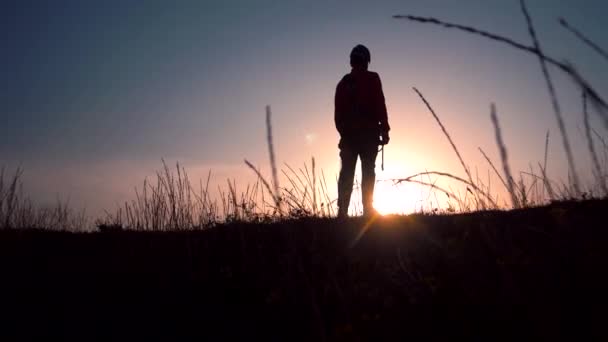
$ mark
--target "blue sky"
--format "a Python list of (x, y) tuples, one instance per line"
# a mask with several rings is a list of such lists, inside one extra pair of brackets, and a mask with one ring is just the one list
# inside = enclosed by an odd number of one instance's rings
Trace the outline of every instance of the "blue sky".
[[(471, 165), (487, 169), (476, 148), (481, 145), (498, 162), (489, 116), (489, 103), (495, 101), (515, 169), (525, 169), (542, 158), (546, 130), (552, 131), (551, 173), (556, 179), (565, 176), (564, 155), (537, 59), (493, 42), (436, 27), (391, 19), (393, 14), (417, 14), (475, 26), (530, 44), (518, 1), (437, 1), (149, 1), (55, 1), (3, 1), (0, 22), (3, 43), (0, 58), (0, 163), (10, 168), (23, 165), (29, 189), (43, 199), (68, 195), (74, 203), (98, 210), (126, 198), (133, 187), (160, 167), (160, 158), (181, 162), (193, 170), (217, 172), (219, 181), (249, 173), (242, 163), (243, 157), (265, 166), (267, 161), (264, 133), (264, 105), (272, 105), (278, 161), (299, 165), (314, 156), (330, 175), (338, 172), (337, 135), (333, 126), (333, 97), (337, 81), (348, 71), (348, 52), (358, 42), (367, 45), (372, 51), (371, 69), (379, 72), (382, 79), (393, 132), (391, 145), (387, 149), (387, 165), (393, 165), (381, 178), (397, 177), (431, 168), (461, 172), (443, 136), (410, 88), (416, 85), (431, 101)], [(605, 19), (608, 3), (602, 0), (573, 1), (535, 0), (528, 3), (544, 48), (552, 56), (573, 61), (601, 93), (608, 92), (607, 63), (558, 25), (557, 18), (562, 16), (601, 46), (608, 47)], [(581, 129), (579, 93), (567, 78), (552, 69), (582, 174), (589, 170)], [(593, 126), (605, 135), (597, 120)]]

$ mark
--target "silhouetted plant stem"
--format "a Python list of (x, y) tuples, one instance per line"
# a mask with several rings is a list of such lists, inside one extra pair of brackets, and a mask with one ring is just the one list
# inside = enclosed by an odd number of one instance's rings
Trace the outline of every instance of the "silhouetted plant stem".
[(312, 207), (313, 211), (313, 215), (317, 215), (317, 198), (316, 177), (316, 169), (315, 160), (313, 156), (312, 159), (311, 163), (312, 167), (312, 179), (313, 177), (312, 184), (312, 188), (313, 200), (312, 198), (313, 203)]
[(468, 178), (470, 184), (473, 184), (472, 176), (461, 155), (450, 135), (445, 127), (442, 123), (438, 116), (425, 98), (418, 89), (414, 87), (413, 89), (418, 95), (422, 100), (429, 110), (435, 119), (442, 130), (442, 131), (447, 138), (458, 158)]
[(270, 106), (266, 106), (266, 116), (267, 138), (268, 148), (273, 180), (274, 192), (274, 198), (277, 207), (280, 212), (281, 210), (281, 206), (280, 204), (281, 200), (279, 191), (279, 187), (277, 171), (274, 149), (272, 130), (271, 117), (271, 110)]
[(258, 177), (258, 178), (266, 188), (273, 198), (274, 201), (277, 206), (277, 211), (278, 209), (278, 205), (279, 203), (271, 187), (262, 175), (260, 171), (252, 164), (248, 161), (244, 160), (245, 164), (251, 169), (255, 172)]
[(582, 96), (583, 112), (583, 118), (585, 130), (585, 134), (587, 139), (588, 147), (591, 157), (593, 164), (594, 170), (594, 174), (603, 192), (604, 196), (608, 195), (608, 190), (605, 179), (603, 176), (600, 164), (595, 148), (593, 141), (587, 108), (587, 98), (586, 93), (583, 92)]
[(560, 18), (559, 21), (562, 26), (572, 33), (599, 54), (605, 59), (608, 60), (608, 52), (607, 52), (584, 35), (579, 31), (573, 27), (569, 25), (569, 24), (564, 18)]
[(555, 194), (552, 186), (551, 183), (546, 174), (546, 169), (539, 162), (538, 165), (540, 169), (542, 176), (543, 183), (546, 190), (551, 201), (557, 200), (556, 199)]
[[(475, 190), (475, 195), (479, 197), (479, 195), (486, 198), (491, 204), (493, 207), (497, 208), (498, 206), (489, 194), (488, 194), (481, 189), (471, 181), (468, 181), (460, 177), (453, 175), (449, 173), (436, 171), (424, 171), (426, 172), (421, 172), (402, 179), (393, 179), (394, 184), (398, 184), (402, 182), (410, 182), (417, 177), (425, 175), (434, 175), (446, 177), (453, 179), (467, 185), (469, 188), (467, 190), (472, 193), (471, 189)], [(447, 193), (446, 191), (442, 190), (443, 191)]]
[[(551, 131), (547, 130), (545, 142), (544, 156), (544, 160), (543, 165), (539, 165), (543, 174), (543, 194), (546, 186), (547, 186), (548, 182), (546, 178), (545, 171), (543, 171), (547, 169), (548, 155), (549, 142), (550, 132)], [(552, 189), (547, 188), (547, 191), (550, 191), (551, 200), (553, 200), (552, 193)], [(550, 188), (550, 183), (549, 186)]]
[(545, 145), (544, 156), (544, 160), (543, 167), (546, 171), (548, 159), (548, 151), (549, 143), (550, 131), (548, 130), (546, 134)]
[(521, 8), (527, 23), (529, 33), (533, 41), (535, 49), (538, 53), (540, 65), (544, 76), (551, 99), (554, 111), (560, 131), (564, 148), (567, 158), (572, 180), (572, 184), (576, 196), (580, 195), (579, 179), (577, 174), (568, 136), (561, 112), (561, 110), (549, 72), (544, 58), (540, 57), (543, 55), (539, 40), (538, 40), (531, 17), (526, 6), (525, 0), (520, 0)]
[(491, 119), (494, 126), (495, 132), (496, 141), (498, 146), (505, 175), (507, 187), (511, 197), (513, 207), (518, 208), (520, 207), (520, 204), (517, 195), (515, 191), (514, 179), (513, 179), (508, 161), (508, 158), (506, 146), (503, 141), (500, 127), (496, 112), (495, 104), (491, 104)]
[(492, 168), (499, 179), (508, 191), (509, 189), (509, 188), (507, 184), (503, 178), (500, 174), (500, 173), (496, 168), (493, 163), (483, 150), (481, 147), (478, 147), (479, 150), (482, 154), (486, 160)]

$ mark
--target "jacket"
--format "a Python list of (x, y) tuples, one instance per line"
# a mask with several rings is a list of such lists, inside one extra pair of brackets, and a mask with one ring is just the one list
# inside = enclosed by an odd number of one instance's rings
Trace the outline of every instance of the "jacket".
[(378, 139), (379, 135), (390, 130), (384, 96), (380, 79), (378, 74), (370, 71), (353, 69), (350, 73), (345, 75), (337, 85), (335, 97), (335, 125), (342, 139), (350, 140), (363, 139)]

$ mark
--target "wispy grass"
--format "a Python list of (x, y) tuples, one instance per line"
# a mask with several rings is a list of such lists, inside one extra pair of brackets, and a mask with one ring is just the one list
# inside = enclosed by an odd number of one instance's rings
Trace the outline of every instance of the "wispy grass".
[(279, 215), (283, 215), (282, 208), (282, 198), (279, 190), (279, 186), (274, 148), (273, 136), (272, 131), (271, 110), (270, 106), (266, 106), (266, 137), (269, 154), (270, 166), (272, 174), (272, 187), (263, 176), (259, 169), (257, 169), (254, 165), (245, 159), (245, 164), (254, 171), (271, 196), (274, 202), (274, 209)]
[(591, 129), (589, 121), (589, 117), (587, 107), (587, 95), (583, 91), (582, 98), (583, 117), (586, 139), (587, 137), (588, 148), (591, 158), (593, 165), (593, 173), (602, 191), (603, 196), (608, 196), (608, 189), (606, 184), (606, 180), (604, 176), (595, 148), (592, 135), (591, 134)]
[(543, 169), (545, 169), (546, 171), (548, 160), (548, 153), (549, 145), (550, 131), (548, 130), (546, 134), (545, 143), (544, 156)]
[(583, 90), (589, 95), (592, 102), (596, 109), (597, 113), (602, 119), (606, 128), (608, 129), (608, 104), (590, 84), (578, 72), (571, 64), (559, 61), (545, 54), (534, 47), (517, 42), (515, 40), (469, 26), (447, 22), (435, 18), (410, 15), (394, 15), (393, 18), (398, 19), (404, 19), (421, 23), (428, 23), (451, 29), (455, 29), (487, 38), (491, 40), (503, 43), (515, 48), (532, 54), (542, 59), (546, 62), (556, 67), (565, 73)]
[(448, 140), (458, 158), (459, 161), (464, 170), (470, 184), (473, 184), (473, 180), (469, 169), (463, 159), (457, 147), (452, 138), (438, 116), (429, 103), (419, 90), (413, 86), (413, 89), (418, 95), (424, 103), (440, 127), (442, 131)]
[(145, 178), (141, 191), (135, 189), (136, 196), (134, 200), (126, 202), (113, 213), (106, 212), (106, 216), (97, 222), (98, 226), (122, 228), (123, 227), (135, 230), (171, 230), (201, 228), (215, 223), (219, 208), (216, 203), (211, 203), (208, 194), (210, 173), (205, 189), (200, 182), (200, 192), (196, 193), (184, 168), (177, 162), (175, 168), (176, 172), (172, 171), (166, 163), (162, 160), (163, 169), (156, 173), (156, 182), (152, 183)]
[(283, 169), (282, 173), (291, 185), (291, 189), (283, 188), (285, 200), (293, 215), (293, 209), (298, 210), (298, 215), (324, 216), (333, 215), (333, 210), (332, 206), (334, 201), (330, 200), (327, 189), (327, 185), (324, 173), (321, 174), (321, 179), (317, 180), (316, 162), (314, 158), (311, 158), (311, 165), (310, 170), (305, 163), (304, 168), (300, 168), (296, 171), (290, 165), (285, 164), (287, 170)]
[(493, 103), (491, 106), (491, 119), (494, 127), (495, 133), (496, 142), (499, 149), (500, 154), (506, 181), (507, 188), (511, 197), (512, 205), (516, 208), (520, 208), (520, 203), (516, 194), (515, 189), (514, 180), (512, 176), (508, 159), (508, 155), (506, 146), (503, 139), (496, 111), (495, 105)]
[(266, 180), (258, 169), (252, 164), (249, 161), (245, 160), (245, 164), (252, 170), (255, 172), (258, 177), (259, 181), (261, 181), (265, 188), (272, 197), (274, 202), (276, 212), (280, 212), (280, 202), (278, 199), (278, 194), (276, 189), (274, 192), (270, 185)]
[[(560, 107), (547, 64), (553, 65), (566, 74), (580, 87), (588, 100), (593, 104), (596, 113), (603, 121), (604, 125), (608, 130), (608, 106), (605, 100), (599, 94), (580, 74), (571, 63), (559, 61), (545, 54), (538, 39), (532, 20), (524, 0), (520, 0), (520, 7), (525, 18), (529, 34), (532, 39), (533, 45), (529, 46), (518, 42), (512, 39), (470, 26), (452, 23), (433, 18), (410, 15), (396, 15), (392, 18), (409, 20), (416, 22), (434, 24), (445, 28), (459, 30), (493, 40), (532, 54), (539, 59), (551, 100), (553, 111), (557, 120), (562, 138), (563, 147), (568, 160), (568, 186), (562, 183), (559, 187), (558, 193), (555, 192), (555, 187), (547, 176), (547, 168), (549, 132), (546, 133), (544, 163), (538, 163), (541, 175), (531, 179), (534, 186), (524, 187), (521, 177), (518, 184), (512, 181), (513, 186), (509, 186), (509, 180), (501, 180), (509, 190), (513, 201), (516, 197), (518, 202), (529, 199), (530, 191), (537, 187), (538, 181), (542, 180), (541, 191), (535, 191), (536, 196), (541, 196), (546, 192), (551, 201), (561, 198), (577, 198), (581, 196), (580, 181), (576, 170), (576, 166), (563, 120)], [(604, 51), (595, 44), (571, 27), (563, 19), (559, 22), (578, 36), (600, 54)], [(606, 179), (604, 172), (598, 173), (599, 161), (595, 152), (595, 158), (593, 155), (596, 182), (603, 190)], [(495, 171), (499, 175), (488, 156), (480, 149), (485, 158)], [(601, 138), (590, 126), (591, 131)], [(600, 174), (601, 181), (598, 181), (597, 174)]]
[(534, 27), (532, 19), (527, 8), (525, 0), (520, 0), (521, 9), (525, 17), (529, 33), (534, 45), (540, 63), (542, 72), (547, 84), (547, 88), (551, 97), (551, 101), (555, 115), (562, 138), (563, 145), (572, 179), (572, 186), (577, 197), (581, 193), (579, 184), (580, 184), (579, 178), (575, 166), (575, 162), (573, 157), (567, 132), (561, 112), (561, 108), (557, 97), (551, 76), (548, 70), (542, 49)]
[(272, 129), (271, 114), (271, 110), (270, 106), (266, 106), (266, 118), (267, 138), (267, 142), (269, 153), (270, 164), (272, 173), (273, 184), (274, 188), (274, 195), (275, 203), (280, 213), (281, 211), (281, 200), (279, 192), (279, 186), (275, 156), (273, 138)]
[[(318, 180), (316, 164), (313, 159), (312, 169), (305, 165), (298, 174), (290, 168), (292, 174), (283, 171), (292, 186), (275, 190), (256, 167), (245, 159), (245, 164), (256, 173), (257, 181), (252, 185), (247, 185), (243, 192), (239, 192), (236, 180), (227, 180), (224, 187), (218, 185), (217, 196), (213, 199), (209, 187), (212, 172), (209, 172), (205, 187), (201, 180), (198, 193), (194, 188), (184, 167), (177, 163), (173, 172), (163, 160), (163, 169), (156, 174), (156, 182), (152, 183), (146, 179), (141, 190), (135, 189), (135, 199), (124, 203), (113, 212), (106, 212), (105, 217), (97, 220), (96, 225), (103, 230), (114, 230), (119, 229), (160, 231), (177, 230), (193, 230), (210, 228), (225, 222), (270, 222), (283, 219), (312, 216), (325, 217), (333, 215), (332, 201), (326, 191), (327, 186), (324, 175)], [(273, 198), (269, 204), (265, 199), (266, 192)], [(278, 203), (285, 208), (280, 209)], [(275, 198), (281, 198), (280, 203)], [(319, 181), (323, 186), (318, 186)]]
[(80, 211), (74, 211), (71, 207), (69, 201), (62, 201), (58, 199), (55, 204), (48, 206), (40, 206), (24, 195), (23, 190), (22, 176), (24, 172), (22, 168), (17, 168), (12, 176), (8, 176), (4, 167), (0, 168), (0, 229), (45, 229), (74, 231), (86, 229), (90, 226), (89, 219), (84, 209)]
[[(404, 182), (409, 182), (418, 177), (424, 175), (433, 175), (445, 177), (455, 180), (467, 186), (467, 191), (472, 193), (478, 198), (482, 197), (486, 199), (490, 204), (492, 208), (498, 208), (497, 204), (491, 196), (484, 191), (477, 185), (470, 181), (468, 181), (462, 178), (446, 172), (432, 171), (425, 171), (404, 178), (392, 180), (397, 184)], [(487, 207), (484, 200), (479, 202), (479, 209), (486, 209)]]
[(483, 156), (489, 164), (495, 173), (496, 175), (507, 190), (509, 187), (507, 183), (506, 183), (504, 179), (491, 160), (483, 150), (481, 147), (478, 147), (479, 150)]
[(595, 51), (605, 59), (608, 61), (608, 53), (598, 45), (596, 44), (575, 28), (570, 25), (564, 18), (560, 18), (559, 21), (560, 24), (569, 31)]

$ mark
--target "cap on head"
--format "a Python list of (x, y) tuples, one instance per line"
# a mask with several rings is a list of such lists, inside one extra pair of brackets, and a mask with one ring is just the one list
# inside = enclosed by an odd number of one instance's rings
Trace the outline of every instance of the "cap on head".
[(361, 64), (365, 66), (370, 63), (371, 59), (371, 55), (369, 49), (363, 45), (359, 44), (353, 48), (350, 54), (351, 65), (356, 64), (354, 65)]

